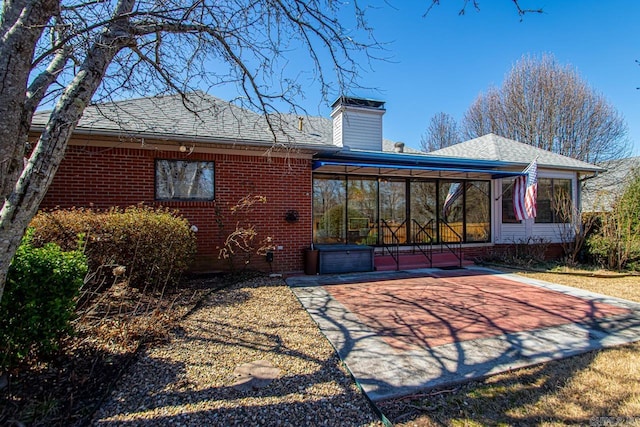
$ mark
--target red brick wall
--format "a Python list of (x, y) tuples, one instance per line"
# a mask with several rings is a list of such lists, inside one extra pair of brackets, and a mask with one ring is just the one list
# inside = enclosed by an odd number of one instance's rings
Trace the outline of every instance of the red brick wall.
[[(273, 244), (283, 249), (274, 251), (274, 262), (270, 267), (262, 257), (253, 256), (251, 266), (262, 270), (283, 273), (303, 271), (303, 249), (309, 246), (311, 238), (311, 206), (312, 188), (310, 159), (268, 157), (259, 153), (237, 154), (193, 153), (189, 155), (178, 152), (127, 148), (107, 148), (69, 146), (59, 170), (41, 205), (42, 209), (80, 207), (107, 208), (113, 206), (124, 207), (141, 203), (165, 206), (176, 209), (193, 224), (197, 226), (198, 254), (195, 270), (220, 270), (228, 267), (227, 262), (218, 259), (219, 250), (228, 234), (235, 226), (237, 221), (255, 226), (259, 241), (268, 236), (273, 237)], [(194, 201), (158, 202), (154, 200), (154, 162), (155, 158), (215, 161), (215, 201)], [(266, 204), (257, 204), (251, 213), (244, 215), (231, 215), (230, 208), (241, 198), (249, 194), (266, 196)], [(299, 220), (293, 224), (285, 220), (285, 212), (292, 209), (299, 211)]]
[[(465, 258), (470, 260), (487, 258), (503, 258), (513, 256), (515, 250), (513, 244), (498, 244), (494, 245), (480, 246), (463, 248)], [(549, 243), (542, 245), (537, 245), (531, 244), (532, 248), (532, 253), (544, 252), (543, 256), (545, 260), (551, 261), (555, 260), (559, 260), (563, 257), (564, 253), (561, 243)]]

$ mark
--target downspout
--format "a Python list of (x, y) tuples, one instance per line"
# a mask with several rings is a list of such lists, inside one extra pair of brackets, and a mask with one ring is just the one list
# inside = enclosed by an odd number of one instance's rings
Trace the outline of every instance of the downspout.
[(579, 178), (579, 182), (583, 182), (588, 180), (591, 179), (595, 178), (599, 176), (600, 172), (596, 172), (592, 175), (583, 177), (584, 178)]

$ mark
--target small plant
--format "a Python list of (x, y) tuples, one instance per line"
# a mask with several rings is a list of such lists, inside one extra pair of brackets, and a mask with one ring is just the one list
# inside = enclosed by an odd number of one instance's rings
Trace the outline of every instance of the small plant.
[(595, 217), (591, 215), (580, 216), (580, 212), (569, 195), (563, 191), (560, 191), (554, 195), (553, 206), (557, 220), (556, 224), (561, 241), (561, 245), (564, 253), (564, 261), (569, 266), (575, 266), (578, 262), (578, 257), (584, 246), (595, 222)]
[[(258, 233), (253, 224), (243, 224), (244, 220), (236, 220), (235, 227), (227, 236), (224, 243), (219, 252), (219, 259), (223, 259), (228, 260), (230, 268), (233, 270), (237, 263), (241, 262), (243, 266), (249, 265), (253, 254), (265, 256), (267, 252), (271, 251), (275, 248), (271, 237), (265, 237), (257, 243)], [(235, 205), (230, 208), (231, 215), (236, 216), (241, 216), (253, 210), (257, 204), (265, 204), (267, 201), (266, 197), (258, 195), (247, 195), (239, 200)], [(220, 215), (220, 223), (223, 224), (222, 215)]]
[(81, 249), (64, 253), (58, 245), (49, 243), (38, 249), (32, 245), (33, 230), (28, 230), (9, 268), (5, 293), (0, 305), (0, 370), (10, 368), (32, 355), (47, 356), (58, 350), (61, 339), (71, 331), (70, 322), (73, 316), (77, 296), (88, 269), (86, 259)]
[(485, 261), (502, 263), (517, 266), (529, 267), (535, 264), (542, 264), (545, 260), (545, 255), (549, 246), (549, 242), (542, 238), (529, 237), (526, 239), (520, 239), (514, 242), (506, 248), (493, 251), (483, 258)]

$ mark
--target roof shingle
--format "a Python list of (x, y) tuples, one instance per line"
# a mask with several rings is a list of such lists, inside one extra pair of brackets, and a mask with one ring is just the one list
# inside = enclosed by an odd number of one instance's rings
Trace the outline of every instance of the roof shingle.
[[(299, 130), (298, 114), (273, 114), (268, 117), (269, 123), (265, 116), (201, 92), (192, 92), (183, 97), (179, 95), (158, 96), (132, 99), (100, 104), (92, 104), (86, 108), (75, 132), (81, 133), (108, 134), (129, 137), (141, 137), (165, 139), (188, 138), (205, 142), (212, 142), (274, 144), (274, 138), (277, 143), (331, 146), (331, 121), (320, 117), (306, 116), (303, 120), (303, 131)], [(44, 126), (49, 115), (48, 111), (36, 112), (33, 122), (35, 127)], [(273, 133), (269, 127), (271, 123)]]
[(524, 167), (537, 158), (539, 167), (592, 172), (604, 171), (603, 168), (572, 158), (538, 148), (527, 144), (489, 133), (489, 134), (441, 149), (428, 153), (431, 155), (500, 161)]

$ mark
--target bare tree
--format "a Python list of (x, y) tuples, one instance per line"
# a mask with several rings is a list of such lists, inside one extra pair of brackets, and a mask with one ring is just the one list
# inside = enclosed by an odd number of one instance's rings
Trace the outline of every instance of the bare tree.
[(588, 85), (573, 67), (560, 65), (551, 54), (540, 57), (523, 56), (513, 67), (500, 88), (490, 88), (485, 95), (481, 93), (465, 114), (463, 121), (463, 133), (466, 138), (474, 138), (490, 132), (547, 150), (589, 162), (596, 163), (626, 156), (629, 151), (626, 121), (603, 96)]
[(579, 208), (573, 201), (570, 195), (562, 189), (553, 194), (552, 204), (552, 208), (558, 220), (556, 224), (562, 247), (564, 254), (564, 260), (567, 265), (574, 266), (578, 263), (578, 258), (583, 248), (592, 229), (594, 228), (597, 217), (594, 215), (588, 215), (582, 216)]
[(450, 115), (444, 112), (440, 112), (431, 117), (426, 133), (421, 136), (421, 147), (424, 152), (429, 152), (450, 146), (461, 142), (461, 137), (456, 120)]
[[(0, 32), (0, 195), (2, 202), (0, 213), (0, 300), (2, 296), (9, 264), (30, 220), (36, 212), (58, 168), (70, 137), (87, 106), (92, 102), (141, 95), (188, 92), (196, 88), (209, 89), (234, 82), (238, 89), (238, 98), (266, 115), (287, 107), (295, 110), (296, 102), (302, 95), (302, 87), (312, 80), (318, 82), (323, 97), (332, 94), (329, 82), (336, 81), (335, 94), (353, 86), (362, 66), (378, 46), (365, 19), (365, 11), (355, 2), (348, 3), (331, 0), (175, 0), (156, 1), (135, 0), (1, 0)], [(37, 137), (33, 148), (28, 147), (32, 118), (37, 108), (43, 105), (52, 106), (48, 121)], [(287, 60), (292, 53), (308, 55), (309, 67), (291, 70)], [(519, 15), (526, 13), (515, 2)], [(183, 102), (190, 107), (186, 95)], [(432, 0), (425, 7), (439, 2)]]

